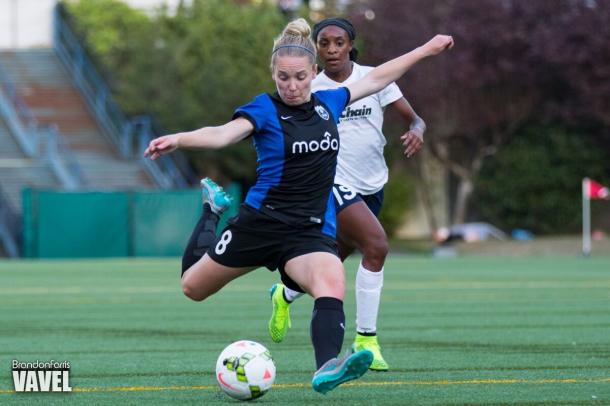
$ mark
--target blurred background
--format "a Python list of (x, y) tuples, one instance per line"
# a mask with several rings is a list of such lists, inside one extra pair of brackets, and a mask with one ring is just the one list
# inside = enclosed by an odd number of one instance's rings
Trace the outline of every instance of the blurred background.
[[(268, 67), (272, 41), (289, 19), (302, 16), (312, 23), (329, 16), (345, 16), (355, 24), (361, 64), (376, 65), (420, 45), (438, 32), (454, 35), (456, 46), (451, 52), (419, 64), (397, 83), (428, 126), (423, 150), (411, 159), (404, 158), (398, 136), (405, 130), (392, 115), (386, 116), (387, 158), (391, 173), (381, 218), (396, 251), (454, 253), (437, 249), (457, 245), (458, 251), (512, 254), (549, 252), (578, 254), (581, 245), (584, 197), (580, 182), (587, 176), (608, 187), (610, 181), (610, 0), (290, 0), (282, 1), (260, 0), (0, 0), (0, 256), (34, 258), (152, 256), (179, 256), (200, 211), (198, 179), (206, 175), (219, 181), (239, 200), (255, 179), (255, 152), (249, 141), (219, 152), (176, 153), (154, 162), (143, 159), (142, 152), (152, 137), (229, 121), (235, 108), (262, 92), (275, 90)], [(610, 200), (591, 198), (591, 232), (595, 252), (610, 254)]]

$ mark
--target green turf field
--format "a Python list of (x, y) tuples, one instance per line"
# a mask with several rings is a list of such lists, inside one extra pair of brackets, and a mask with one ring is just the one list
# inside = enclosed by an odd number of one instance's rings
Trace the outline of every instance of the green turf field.
[[(0, 394), (0, 404), (162, 404), (179, 403), (202, 404), (237, 404), (218, 390), (213, 372), (217, 355), (231, 341), (246, 338), (261, 342), (271, 350), (277, 366), (276, 386), (256, 404), (298, 405), (319, 402), (337, 405), (610, 405), (610, 257), (501, 258), (477, 257), (446, 259), (395, 256), (388, 260), (379, 327), (384, 354), (392, 369), (389, 373), (369, 373), (353, 384), (345, 385), (323, 397), (309, 388), (314, 365), (309, 336), (310, 298), (304, 298), (293, 306), (293, 326), (284, 344), (273, 344), (267, 335), (266, 326), (270, 305), (266, 291), (278, 275), (261, 269), (233, 283), (207, 302), (194, 303), (182, 296), (178, 279), (179, 259), (158, 259), (16, 262), (0, 261)], [(71, 362), (71, 393), (14, 394), (10, 368), (12, 361), (58, 360)], [(353, 278), (356, 261), (347, 262), (349, 288), (346, 297), (347, 332), (344, 347), (352, 343), (354, 324)]]

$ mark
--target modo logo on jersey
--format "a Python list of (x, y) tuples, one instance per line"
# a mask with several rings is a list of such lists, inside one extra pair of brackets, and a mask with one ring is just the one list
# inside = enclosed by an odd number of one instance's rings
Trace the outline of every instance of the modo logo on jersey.
[(331, 139), (331, 135), (327, 130), (323, 137), (322, 141), (313, 140), (308, 142), (305, 141), (293, 142), (292, 147), (292, 154), (298, 154), (321, 151), (334, 150), (339, 150), (339, 141), (336, 139)]

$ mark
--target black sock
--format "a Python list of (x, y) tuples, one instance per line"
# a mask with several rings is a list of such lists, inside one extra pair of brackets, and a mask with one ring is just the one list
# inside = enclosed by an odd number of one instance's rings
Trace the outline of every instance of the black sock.
[(315, 300), (310, 329), (311, 339), (314, 347), (317, 369), (330, 359), (337, 357), (341, 350), (343, 340), (345, 331), (345, 317), (343, 309), (343, 302), (337, 298), (327, 297), (321, 297)]
[(213, 243), (216, 238), (216, 230), (219, 220), (219, 216), (211, 211), (210, 205), (206, 203), (203, 207), (202, 215), (194, 229), (184, 252), (182, 259), (182, 274), (200, 259), (206, 252), (209, 246)]
[(357, 334), (361, 336), (365, 336), (368, 337), (372, 336), (376, 336), (376, 332), (363, 332), (357, 331)]

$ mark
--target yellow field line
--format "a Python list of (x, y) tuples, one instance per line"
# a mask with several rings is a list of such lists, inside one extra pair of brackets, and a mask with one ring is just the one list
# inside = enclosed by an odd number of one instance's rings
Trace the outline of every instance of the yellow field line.
[[(589, 379), (566, 378), (564, 379), (540, 379), (536, 380), (514, 379), (484, 379), (462, 380), (440, 380), (418, 381), (362, 381), (347, 383), (343, 386), (361, 387), (380, 386), (408, 386), (431, 385), (445, 386), (446, 385), (487, 385), (510, 384), (531, 384), (536, 385), (574, 383), (610, 383), (610, 377), (605, 378)], [(81, 393), (102, 392), (144, 392), (167, 391), (195, 391), (199, 390), (203, 391), (214, 390), (219, 387), (215, 385), (206, 385), (202, 386), (144, 386), (122, 387), (103, 387), (73, 388), (73, 392)], [(311, 387), (309, 383), (289, 383), (285, 384), (274, 384), (274, 389), (299, 388), (306, 388)], [(10, 390), (0, 389), (0, 394), (7, 394), (14, 393), (14, 390)]]

